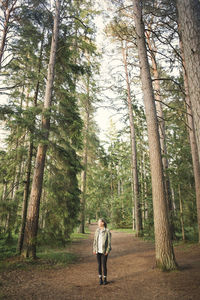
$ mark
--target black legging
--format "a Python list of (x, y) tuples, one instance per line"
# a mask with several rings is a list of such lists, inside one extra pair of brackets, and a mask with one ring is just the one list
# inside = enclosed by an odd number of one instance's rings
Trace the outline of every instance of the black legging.
[(102, 275), (102, 264), (103, 266), (104, 276), (107, 276), (107, 259), (108, 255), (105, 255), (101, 253), (97, 253), (98, 269), (99, 275)]

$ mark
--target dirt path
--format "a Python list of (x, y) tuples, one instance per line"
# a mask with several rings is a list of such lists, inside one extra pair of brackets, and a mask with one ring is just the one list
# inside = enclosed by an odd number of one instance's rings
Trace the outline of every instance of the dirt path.
[(91, 233), (89, 239), (79, 241), (72, 244), (70, 251), (78, 253), (80, 257), (79, 261), (64, 268), (56, 270), (19, 270), (1, 274), (1, 284), (0, 288), (5, 296), (1, 299), (32, 299), (81, 300), (79, 299), (112, 300), (122, 299), (129, 300), (149, 300), (153, 299), (164, 300), (200, 300), (200, 247), (196, 245), (185, 251), (179, 247), (176, 248), (176, 256), (178, 263), (181, 267), (181, 271), (167, 273), (163, 273), (153, 268), (154, 262), (154, 249), (151, 243), (138, 240), (129, 234), (112, 232), (112, 247), (113, 249), (108, 258), (108, 278), (109, 284), (105, 286), (99, 286), (98, 281), (96, 257), (92, 253), (92, 245), (93, 235), (97, 225), (90, 225)]

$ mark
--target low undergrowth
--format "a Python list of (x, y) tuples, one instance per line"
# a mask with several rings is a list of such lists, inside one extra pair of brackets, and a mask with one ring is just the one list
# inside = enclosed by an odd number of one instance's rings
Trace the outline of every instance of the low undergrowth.
[(134, 236), (135, 232), (133, 229), (129, 228), (112, 228), (110, 229), (116, 232), (120, 232), (132, 234), (133, 234)]
[(37, 259), (31, 259), (29, 258), (25, 259), (16, 254), (17, 240), (18, 239), (14, 239), (8, 243), (2, 239), (0, 241), (0, 271), (3, 271), (19, 269), (30, 269), (35, 268), (40, 269), (57, 268), (64, 267), (69, 264), (74, 263), (78, 260), (78, 256), (74, 254), (69, 252), (68, 248), (73, 242), (81, 239), (87, 239), (89, 234), (88, 228), (85, 234), (74, 232), (69, 239), (64, 247), (60, 245), (40, 245), (37, 249)]

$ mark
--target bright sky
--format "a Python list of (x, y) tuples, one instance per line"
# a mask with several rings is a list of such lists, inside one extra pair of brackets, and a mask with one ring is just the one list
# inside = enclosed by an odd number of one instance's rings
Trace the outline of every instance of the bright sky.
[[(103, 56), (101, 60), (101, 68), (100, 83), (99, 81), (100, 86), (104, 88), (108, 84), (111, 79), (110, 74), (110, 69), (112, 57), (108, 54), (112, 51), (112, 47), (115, 47), (115, 45), (111, 45), (110, 41), (104, 32), (105, 26), (109, 23), (110, 19), (109, 15), (110, 13), (110, 0), (97, 0), (97, 7), (103, 11), (103, 14), (99, 15), (100, 16), (95, 17), (95, 22), (97, 29), (97, 34), (96, 39), (97, 47), (101, 53), (103, 49)], [(100, 129), (100, 134), (99, 138), (102, 140), (107, 140), (106, 136), (108, 131), (110, 127), (111, 122), (115, 123), (117, 129), (122, 129), (123, 125), (120, 121), (121, 115), (111, 108), (110, 102), (107, 97), (114, 99), (118, 97), (116, 96), (112, 90), (108, 88), (106, 91), (102, 91), (101, 97), (102, 101), (97, 110), (95, 117), (95, 119)], [(117, 103), (117, 98), (116, 101)]]

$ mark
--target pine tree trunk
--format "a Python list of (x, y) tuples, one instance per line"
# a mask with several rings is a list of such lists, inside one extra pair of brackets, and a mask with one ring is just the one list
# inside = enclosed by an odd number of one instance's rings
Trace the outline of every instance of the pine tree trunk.
[(86, 199), (85, 201), (86, 193), (86, 185), (87, 169), (87, 151), (85, 148), (84, 159), (83, 163), (84, 165), (84, 169), (81, 174), (81, 182), (82, 180), (81, 187), (81, 200), (80, 198), (81, 206), (81, 213), (80, 218), (81, 216), (81, 222), (79, 230), (80, 233), (84, 234), (85, 232), (85, 207)]
[(33, 152), (33, 143), (31, 142), (30, 141), (28, 155), (27, 167), (26, 176), (26, 180), (23, 197), (22, 214), (22, 218), (20, 231), (18, 240), (17, 251), (20, 255), (21, 253), (22, 247), (23, 245), (25, 228), (26, 222), (27, 212), (29, 193), (30, 186), (31, 168)]
[(154, 43), (153, 44), (150, 38), (150, 34), (146, 34), (148, 46), (151, 52), (150, 54), (151, 58), (153, 72), (153, 76), (155, 80), (154, 83), (155, 99), (156, 109), (158, 120), (159, 129), (159, 133), (161, 149), (162, 161), (164, 173), (165, 187), (166, 198), (168, 206), (170, 220), (170, 224), (171, 234), (172, 239), (175, 238), (175, 233), (173, 221), (173, 210), (171, 192), (169, 174), (168, 176), (168, 171), (169, 165), (167, 155), (166, 137), (165, 130), (165, 123), (162, 105), (161, 100), (161, 91), (159, 78), (159, 74), (156, 60), (156, 56), (157, 50)]
[(2, 199), (1, 199), (3, 203), (6, 199), (7, 191), (7, 180), (6, 182), (3, 178), (3, 188)]
[(171, 189), (172, 198), (172, 202), (174, 213), (174, 215), (177, 215), (177, 210), (175, 200), (175, 193), (173, 187)]
[(184, 226), (183, 211), (183, 206), (181, 192), (180, 185), (179, 183), (178, 188), (179, 201), (180, 213), (180, 220), (181, 226), (182, 236), (182, 240), (185, 241), (185, 233)]
[(200, 50), (199, 52), (200, 44), (200, 4), (199, 0), (177, 0), (178, 20), (182, 43), (183, 43), (183, 50), (185, 61), (185, 67), (187, 75), (188, 81), (189, 96), (191, 101), (195, 131), (197, 145), (199, 158), (200, 158)]
[(10, 10), (8, 8), (8, 1), (6, 1), (7, 3), (7, 5), (5, 3), (6, 8), (6, 12), (5, 17), (4, 26), (3, 30), (2, 35), (0, 46), (0, 68), (1, 70), (2, 60), (3, 56), (5, 47), (7, 34), (8, 30), (8, 27), (10, 15)]
[(5, 22), (4, 20), (2, 36), (0, 44), (0, 71), (2, 66), (2, 61), (5, 47), (6, 45), (6, 41), (9, 27), (9, 23), (11, 14), (15, 7), (17, 0), (14, 0), (10, 8), (8, 8), (9, 4), (9, 1), (7, 0), (4, 2), (5, 10), (5, 14), (4, 12), (5, 18)]
[(144, 152), (143, 153), (143, 158), (142, 156), (143, 162), (143, 169), (142, 173), (143, 172), (144, 188), (144, 219), (147, 220), (148, 220), (149, 211), (148, 210), (147, 194), (148, 190), (147, 189), (147, 174), (145, 162), (145, 156), (146, 156)]
[[(22, 213), (22, 217), (21, 226), (18, 239), (17, 251), (20, 255), (22, 249), (24, 240), (24, 236), (26, 221), (27, 214), (28, 202), (30, 191), (31, 170), (33, 155), (33, 151), (34, 145), (31, 135), (30, 137), (29, 147), (28, 154), (27, 164), (26, 177), (23, 198)], [(42, 57), (44, 41), (44, 29), (43, 31), (43, 38), (41, 44), (39, 59), (38, 64), (38, 74), (39, 76), (41, 72), (42, 62)], [(34, 107), (37, 107), (39, 89), (40, 87), (40, 82), (38, 79), (36, 86), (34, 98)], [(35, 128), (35, 119), (34, 121), (33, 128)]]
[[(131, 149), (131, 165), (132, 177), (133, 193), (132, 198), (133, 196), (133, 211), (135, 207), (135, 224), (136, 236), (140, 236), (142, 233), (142, 222), (141, 207), (139, 197), (139, 187), (138, 174), (137, 159), (136, 140), (135, 133), (135, 129), (133, 117), (133, 110), (131, 96), (130, 84), (129, 79), (127, 61), (127, 45), (126, 41), (125, 48), (122, 41), (122, 50), (123, 62), (125, 70), (126, 81), (127, 89), (127, 99), (128, 105), (129, 119), (130, 127)], [(134, 224), (134, 220), (133, 218), (133, 222)]]
[[(6, 37), (8, 29), (8, 21), (6, 18), (6, 22), (5, 22), (3, 31), (2, 38), (0, 46), (0, 68), (1, 70), (2, 60), (4, 52)], [(5, 17), (9, 17), (8, 15)]]
[(85, 127), (84, 142), (83, 161), (83, 166), (84, 168), (81, 175), (81, 199), (81, 216), (80, 233), (85, 233), (85, 215), (86, 195), (86, 188), (87, 172), (88, 152), (88, 139), (89, 131), (90, 111), (90, 95), (89, 91), (90, 83), (89, 76), (88, 74), (87, 83), (87, 97), (85, 105), (85, 112), (86, 116), (85, 121)]
[[(17, 195), (18, 189), (19, 191), (20, 182), (23, 166), (23, 155), (18, 151), (19, 143), (18, 145), (19, 140), (18, 139), (16, 147), (17, 151), (16, 158), (17, 165), (15, 171), (14, 181), (13, 182), (12, 197), (11, 201), (14, 205), (12, 211), (9, 211), (7, 221), (7, 226), (8, 240), (11, 239), (12, 239), (12, 229), (16, 222), (17, 218), (17, 214), (19, 201), (19, 197)], [(23, 145), (23, 141), (21, 141), (22, 143)]]
[(115, 225), (114, 224), (114, 212), (113, 208), (114, 198), (114, 189), (113, 178), (112, 169), (112, 165), (111, 167), (111, 174), (110, 172), (111, 178), (110, 187), (111, 199), (110, 197), (111, 209), (110, 215), (111, 219), (111, 226)]
[(197, 207), (197, 216), (198, 223), (199, 241), (200, 244), (200, 168), (198, 152), (196, 140), (195, 131), (191, 106), (189, 91), (187, 74), (185, 70), (185, 62), (183, 50), (182, 46), (182, 42), (180, 40), (180, 47), (182, 51), (183, 72), (184, 83), (185, 93), (185, 97), (187, 113), (187, 118), (189, 137), (191, 150), (193, 166), (193, 170), (195, 182), (196, 201)]
[[(1, 200), (2, 202), (6, 201), (7, 194), (7, 190), (8, 186), (7, 182), (4, 178), (3, 180), (3, 191)], [(0, 217), (0, 222), (1, 228), (4, 228), (4, 233), (6, 229), (6, 226), (6, 225), (4, 221), (5, 221), (3, 216)], [(3, 226), (3, 222), (5, 225), (5, 226)], [(2, 230), (3, 232), (3, 229)]]
[(52, 93), (54, 77), (55, 61), (56, 57), (56, 53), (58, 34), (59, 21), (60, 9), (60, 1), (56, 0), (55, 7), (54, 26), (53, 30), (49, 62), (47, 79), (45, 95), (43, 113), (42, 120), (43, 142), (39, 144), (36, 157), (35, 166), (31, 191), (26, 223), (24, 239), (24, 243), (22, 251), (22, 256), (36, 258), (36, 249), (37, 239), (38, 223), (39, 215), (40, 199), (42, 190), (43, 178), (45, 162), (47, 147), (48, 140), (50, 127), (50, 117), (48, 116), (51, 106)]
[(145, 213), (146, 205), (144, 184), (144, 165), (143, 158), (143, 154), (141, 151), (140, 156), (140, 187), (141, 185), (140, 189), (141, 203), (141, 212), (143, 212), (142, 215), (142, 226), (144, 229), (145, 225)]
[[(12, 221), (14, 225), (15, 223), (17, 218), (17, 214), (19, 201), (19, 197), (17, 197), (17, 193), (19, 189), (21, 183), (21, 179), (23, 172), (23, 155), (21, 154), (19, 154), (17, 159), (18, 163), (18, 165), (16, 171), (15, 187), (13, 193), (13, 197), (12, 201), (15, 202), (15, 208), (13, 212), (13, 219)], [(24, 143), (23, 141), (22, 143)]]
[(151, 171), (152, 189), (153, 196), (154, 218), (155, 241), (156, 255), (156, 265), (163, 270), (172, 270), (177, 268), (173, 247), (170, 236), (170, 231), (169, 220), (164, 184), (162, 161), (158, 127), (155, 104), (152, 84), (147, 54), (146, 43), (145, 45), (144, 26), (142, 18), (141, 0), (133, 0), (133, 10), (136, 30), (136, 34), (141, 76), (143, 95), (146, 114), (149, 146)]
[(125, 215), (124, 200), (124, 195), (123, 197), (124, 192), (123, 183), (123, 179), (121, 182), (121, 190), (120, 191), (122, 196), (121, 199), (121, 203), (122, 217), (123, 221), (125, 221)]
[[(81, 178), (81, 213), (81, 222), (79, 232), (84, 234), (85, 232), (85, 208), (86, 198), (85, 200), (86, 194), (86, 187), (87, 169), (88, 151), (88, 145), (87, 147), (88, 141), (88, 139), (86, 135), (85, 138), (84, 149), (83, 164), (84, 170), (82, 171)], [(88, 132), (85, 134), (88, 135)], [(86, 131), (88, 131), (87, 128)]]

